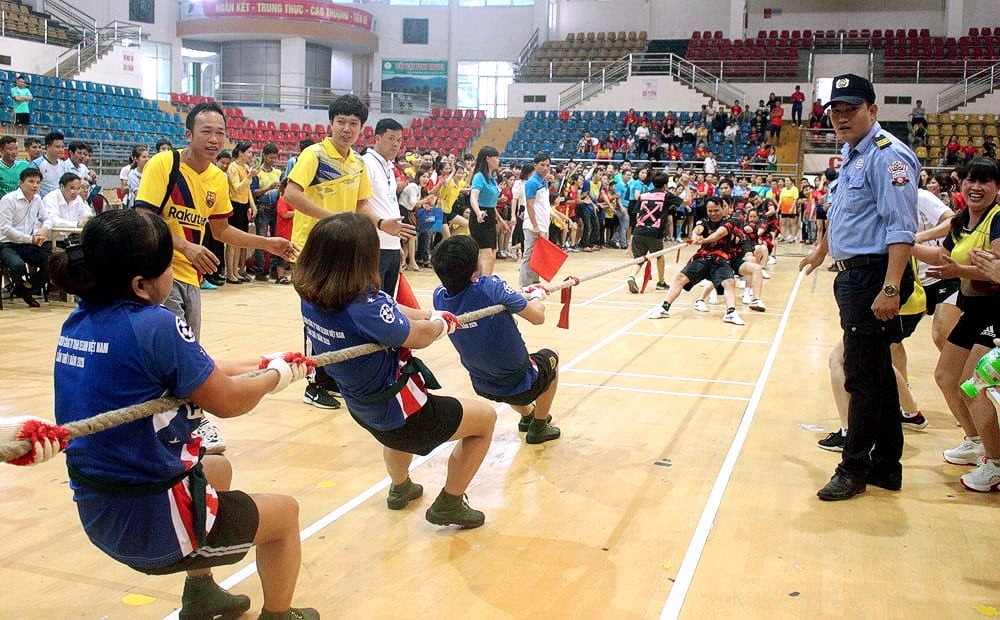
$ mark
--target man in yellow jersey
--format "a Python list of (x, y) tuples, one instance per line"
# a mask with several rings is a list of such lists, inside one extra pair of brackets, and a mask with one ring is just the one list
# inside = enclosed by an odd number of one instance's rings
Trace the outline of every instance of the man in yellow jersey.
[[(362, 159), (352, 148), (359, 138), (369, 111), (355, 95), (343, 95), (330, 104), (328, 113), (333, 133), (321, 142), (303, 150), (289, 176), (284, 198), (295, 210), (291, 241), (299, 247), (303, 247), (310, 232), (319, 220), (337, 213), (356, 211), (369, 217), (378, 230), (392, 236), (412, 236), (415, 232), (411, 226), (402, 223), (401, 218), (380, 218), (367, 203), (373, 192), (371, 182)], [(338, 392), (337, 383), (318, 367), (305, 392), (303, 401), (326, 410), (339, 408), (339, 403), (329, 392)], [(306, 339), (307, 355), (311, 353)]]
[[(229, 226), (228, 217), (232, 210), (226, 174), (213, 164), (226, 139), (226, 125), (223, 109), (215, 102), (197, 104), (187, 115), (184, 129), (188, 147), (176, 154), (171, 150), (160, 152), (146, 163), (136, 197), (135, 208), (148, 210), (162, 217), (172, 233), (174, 245), (172, 289), (163, 305), (186, 322), (192, 339), (200, 339), (201, 321), (200, 276), (216, 272), (220, 260), (202, 244), (206, 223), (210, 223), (213, 236), (220, 241), (238, 247), (259, 248), (290, 261), (297, 256), (297, 247), (284, 238), (251, 235)], [(216, 428), (198, 428), (205, 433), (205, 449), (220, 452), (224, 447)]]

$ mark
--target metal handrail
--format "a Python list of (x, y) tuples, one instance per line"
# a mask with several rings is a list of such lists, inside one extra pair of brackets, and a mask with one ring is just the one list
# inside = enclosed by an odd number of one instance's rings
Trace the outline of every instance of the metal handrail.
[(55, 17), (59, 22), (68, 27), (79, 31), (81, 35), (85, 36), (89, 33), (95, 31), (98, 27), (96, 19), (83, 11), (77, 6), (72, 6), (62, 0), (43, 0), (41, 7), (42, 11)]
[(433, 107), (445, 107), (447, 102), (435, 100), (429, 93), (420, 96), (402, 92), (369, 91), (365, 93), (358, 93), (353, 90), (237, 82), (220, 82), (212, 97), (222, 104), (267, 107), (288, 107), (325, 108), (336, 98), (345, 94), (356, 94), (368, 105), (371, 112), (378, 113), (411, 114), (425, 114), (430, 112)]
[(644, 52), (629, 54), (600, 67), (589, 66), (587, 77), (559, 93), (558, 109), (569, 109), (620, 82), (629, 79), (635, 73), (643, 74), (668, 75), (721, 103), (732, 105), (737, 99), (745, 102), (746, 96), (744, 92), (723, 81), (722, 77), (713, 74), (673, 53), (649, 53)]
[(140, 44), (145, 35), (141, 25), (115, 20), (103, 27), (96, 28), (85, 35), (83, 39), (77, 45), (62, 52), (57, 56), (55, 68), (55, 77), (62, 77), (77, 74), (115, 45), (122, 44)]
[(519, 71), (523, 67), (530, 61), (532, 55), (539, 46), (539, 30), (536, 28), (532, 35), (522, 49), (515, 64), (515, 70)]
[(936, 112), (940, 113), (949, 111), (967, 103), (971, 100), (986, 93), (993, 92), (1000, 84), (1000, 63), (997, 63), (965, 78), (959, 83), (944, 89), (936, 95)]

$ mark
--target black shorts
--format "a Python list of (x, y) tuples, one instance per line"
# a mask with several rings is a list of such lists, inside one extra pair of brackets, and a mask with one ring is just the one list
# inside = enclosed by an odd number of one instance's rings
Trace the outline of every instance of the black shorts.
[(648, 253), (652, 253), (660, 251), (664, 249), (663, 239), (659, 237), (653, 237), (642, 235), (634, 234), (632, 239), (631, 249), (633, 258), (640, 258)]
[(933, 315), (937, 305), (942, 304), (946, 299), (960, 289), (960, 280), (956, 278), (951, 279), (941, 280), (931, 284), (924, 285), (924, 289), (926, 297), (926, 314)]
[(817, 205), (816, 210), (816, 220), (818, 221), (822, 220), (823, 221), (827, 220), (827, 212), (825, 208), (821, 206)]
[(914, 313), (916, 314), (900, 315), (898, 316), (901, 326), (901, 332), (897, 333), (894, 329), (891, 343), (900, 343), (914, 333), (917, 326), (925, 313)]
[(470, 234), (477, 243), (480, 249), (497, 249), (497, 232), (496, 209), (492, 208), (481, 209), (485, 214), (484, 222), (480, 223), (474, 212), (470, 218)]
[(228, 219), (229, 225), (244, 232), (248, 232), (249, 226), (248, 211), (250, 207), (249, 203), (241, 203), (233, 201), (232, 204), (232, 211)]
[(793, 213), (789, 214), (781, 213), (780, 216), (783, 219), (791, 219), (799, 217), (797, 213)]
[(369, 427), (356, 418), (353, 418), (378, 440), (382, 445), (398, 451), (413, 454), (426, 455), (453, 437), (463, 418), (463, 409), (461, 403), (457, 398), (428, 394), (428, 401), (419, 411), (408, 417), (402, 427), (387, 431)]
[(718, 287), (726, 280), (734, 278), (734, 273), (730, 264), (728, 261), (722, 261), (699, 259), (693, 259), (680, 272), (690, 280), (683, 289), (689, 291), (702, 280), (710, 280)]
[(959, 292), (958, 301), (958, 307), (962, 310), (962, 314), (958, 322), (949, 335), (947, 341), (961, 348), (970, 350), (977, 344), (993, 348), (993, 337), (988, 334), (997, 334), (999, 319), (997, 309), (1000, 305), (1000, 296), (994, 295), (967, 297)]
[(21, 126), (25, 126), (30, 125), (30, 113), (15, 113), (15, 125)]
[(242, 491), (218, 491), (218, 508), (215, 521), (206, 539), (206, 545), (177, 562), (168, 566), (154, 569), (136, 568), (139, 572), (152, 575), (164, 575), (237, 563), (245, 557), (251, 548), (259, 526), (259, 511), (252, 498)]
[(547, 391), (557, 376), (559, 359), (557, 353), (549, 349), (542, 349), (528, 356), (538, 370), (538, 375), (528, 390), (512, 396), (498, 396), (481, 391), (474, 386), (475, 393), (489, 400), (520, 406), (527, 406), (534, 402), (540, 395)]
[(455, 217), (459, 215), (457, 211), (453, 210), (449, 212), (444, 213), (444, 223), (450, 223)]

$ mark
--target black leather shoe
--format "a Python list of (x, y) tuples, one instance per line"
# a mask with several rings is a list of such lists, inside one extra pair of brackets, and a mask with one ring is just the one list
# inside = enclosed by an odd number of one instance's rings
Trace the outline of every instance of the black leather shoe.
[(902, 484), (902, 475), (901, 471), (890, 471), (871, 469), (865, 479), (866, 483), (875, 486), (892, 491), (900, 491)]
[(29, 290), (23, 289), (19, 294), (20, 298), (30, 307), (34, 308), (41, 307), (38, 301), (34, 299), (34, 298)]
[(817, 492), (817, 496), (822, 500), (827, 501), (834, 501), (845, 500), (863, 492), (866, 490), (866, 484), (864, 480), (846, 475), (838, 472), (831, 479), (822, 489)]

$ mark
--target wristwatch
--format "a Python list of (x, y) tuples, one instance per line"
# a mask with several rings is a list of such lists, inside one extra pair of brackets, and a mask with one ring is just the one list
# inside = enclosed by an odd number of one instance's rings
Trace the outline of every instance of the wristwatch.
[(899, 294), (898, 287), (892, 284), (885, 284), (882, 290), (883, 294), (887, 297), (894, 297)]

